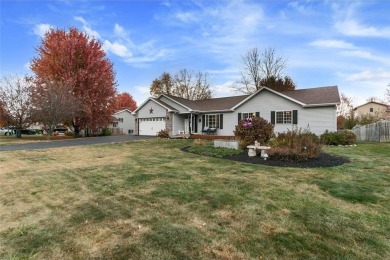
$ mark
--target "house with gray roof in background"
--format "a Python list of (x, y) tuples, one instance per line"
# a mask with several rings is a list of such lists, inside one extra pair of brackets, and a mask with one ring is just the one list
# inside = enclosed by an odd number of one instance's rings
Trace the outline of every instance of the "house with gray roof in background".
[(319, 136), (326, 131), (337, 131), (337, 117), (336, 112), (337, 106), (340, 102), (338, 86), (323, 87), (279, 92), (266, 87), (261, 88), (251, 95), (246, 95), (207, 99), (195, 101), (164, 94), (156, 98), (150, 97), (133, 112), (135, 116), (135, 135), (155, 135), (161, 130), (167, 130), (171, 136), (183, 134), (206, 134), (211, 133), (222, 136), (233, 136), (235, 128), (239, 121), (248, 118), (261, 117), (272, 123), (276, 133), (298, 128), (307, 129)]

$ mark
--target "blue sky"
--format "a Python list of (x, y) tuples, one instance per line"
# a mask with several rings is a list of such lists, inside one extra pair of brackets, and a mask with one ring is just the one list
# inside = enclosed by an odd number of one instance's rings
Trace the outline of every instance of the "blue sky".
[(134, 1), (126, 0), (100, 1), (96, 0), (20, 1), (1, 0), (0, 36), (1, 46), (0, 65), (1, 75), (17, 74), (33, 74), (28, 68), (30, 60), (38, 55), (35, 49), (40, 44), (41, 38), (50, 27), (66, 29), (70, 26), (76, 27), (102, 42), (108, 57), (114, 64), (119, 93), (125, 91), (133, 95), (139, 105), (149, 96), (149, 87), (152, 81), (165, 71), (174, 73), (183, 68), (195, 71), (207, 72), (211, 75), (216, 96), (238, 95), (231, 88), (239, 78), (242, 67), (241, 57), (250, 49), (255, 47), (261, 50), (268, 47), (274, 48), (280, 56), (287, 58), (287, 68), (284, 72), (296, 82), (298, 89), (334, 85), (339, 85), (339, 91), (354, 99), (356, 105), (363, 103), (369, 97), (384, 98), (384, 93), (390, 81), (390, 1), (307, 0), (297, 1), (246, 0), (238, 1)]

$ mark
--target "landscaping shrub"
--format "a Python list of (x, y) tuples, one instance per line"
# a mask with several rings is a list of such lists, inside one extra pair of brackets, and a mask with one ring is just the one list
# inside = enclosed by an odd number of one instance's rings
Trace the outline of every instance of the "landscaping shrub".
[(101, 134), (101, 136), (111, 136), (112, 134), (112, 132), (110, 128), (103, 128)]
[(355, 144), (356, 140), (356, 136), (353, 132), (346, 130), (345, 131), (333, 132), (326, 131), (325, 133), (320, 136), (321, 143), (327, 145), (350, 145)]
[(279, 160), (290, 161), (301, 161), (318, 157), (318, 156), (321, 151), (321, 147), (320, 138), (316, 135), (308, 131), (299, 129), (300, 130), (289, 130), (285, 133), (279, 133), (278, 136), (268, 143), (272, 147), (268, 154), (271, 158)]
[(194, 145), (199, 146), (205, 146), (207, 144), (207, 140), (203, 139), (195, 139), (193, 143)]
[(157, 137), (162, 138), (169, 138), (169, 132), (166, 130), (161, 130), (157, 133)]
[(269, 141), (273, 135), (273, 131), (274, 127), (271, 123), (264, 119), (260, 117), (253, 117), (255, 118), (250, 118), (240, 121), (236, 127), (234, 132), (235, 136), (239, 138), (240, 142), (240, 147), (244, 149), (249, 145), (253, 145), (257, 140), (262, 146)]

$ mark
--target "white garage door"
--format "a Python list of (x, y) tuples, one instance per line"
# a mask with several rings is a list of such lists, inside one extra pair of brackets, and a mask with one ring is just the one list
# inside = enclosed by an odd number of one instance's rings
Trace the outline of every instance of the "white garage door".
[(155, 136), (160, 130), (164, 130), (166, 127), (165, 118), (161, 117), (157, 117), (159, 118), (140, 118), (139, 121), (139, 135), (151, 135)]

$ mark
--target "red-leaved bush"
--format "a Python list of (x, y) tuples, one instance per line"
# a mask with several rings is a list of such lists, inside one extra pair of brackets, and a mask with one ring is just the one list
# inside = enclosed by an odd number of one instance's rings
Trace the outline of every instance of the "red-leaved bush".
[(262, 145), (264, 145), (270, 140), (273, 135), (273, 131), (274, 127), (271, 123), (264, 119), (260, 117), (254, 117), (254, 118), (242, 120), (239, 123), (236, 127), (234, 132), (235, 136), (239, 138), (240, 142), (240, 147), (244, 149), (249, 145), (253, 145), (257, 141)]
[(269, 144), (271, 148), (268, 154), (272, 159), (288, 161), (303, 161), (308, 159), (317, 158), (321, 151), (321, 147), (320, 138), (316, 135), (308, 131), (299, 129), (300, 130), (289, 130), (285, 133), (279, 133)]

